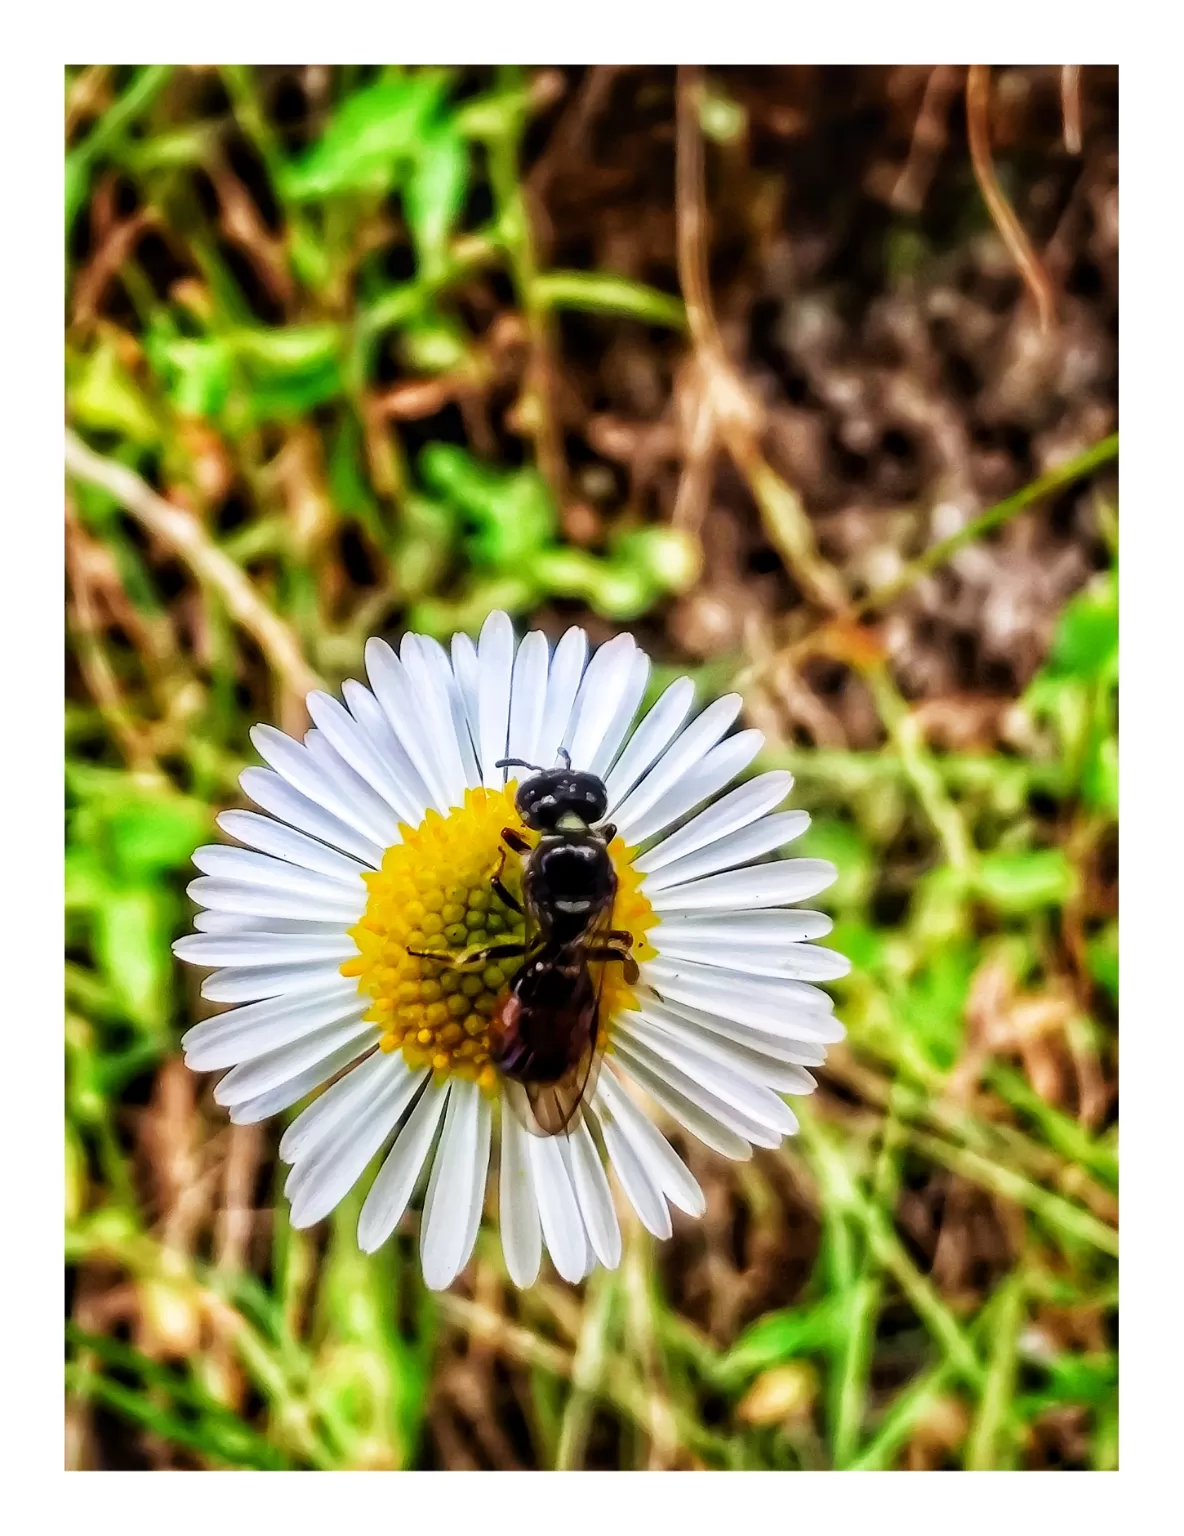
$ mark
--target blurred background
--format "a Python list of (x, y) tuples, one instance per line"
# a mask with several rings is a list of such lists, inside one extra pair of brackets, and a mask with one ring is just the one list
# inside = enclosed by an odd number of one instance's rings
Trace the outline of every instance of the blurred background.
[[(66, 557), (66, 1465), (81, 1468), (1111, 1468), (1117, 1461), (1117, 70), (1105, 68), (494, 68), (87, 66), (66, 73)], [(707, 1214), (662, 1245), (628, 1225), (622, 1269), (572, 1289), (550, 1270), (524, 1295), (508, 1284), (492, 1219), (454, 1290), (432, 1297), (418, 1279), (415, 1218), (373, 1259), (355, 1248), (359, 1192), (319, 1229), (289, 1230), (273, 1126), (234, 1128), (179, 1056), (178, 1037), (203, 1005), (168, 946), (188, 925), (189, 855), (234, 803), (254, 721), (305, 730), (304, 692), (360, 674), (367, 635), (475, 630), (493, 606), (554, 636), (579, 621), (597, 642), (628, 626), (656, 658), (654, 691), (680, 671), (697, 678), (700, 703), (735, 688), (768, 744), (752, 771), (789, 766), (813, 823), (800, 851), (834, 859), (841, 877), (823, 900), (854, 970), (835, 990), (848, 1031), (786, 1146), (737, 1166), (672, 1133), (707, 1193)]]

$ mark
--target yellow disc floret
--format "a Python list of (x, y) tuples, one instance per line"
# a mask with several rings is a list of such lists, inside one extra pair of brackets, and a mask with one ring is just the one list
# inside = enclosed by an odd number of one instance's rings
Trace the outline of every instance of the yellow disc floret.
[[(380, 870), (365, 875), (370, 895), (362, 919), (350, 932), (359, 953), (341, 966), (342, 975), (358, 977), (359, 991), (373, 1000), (367, 1018), (382, 1028), (381, 1049), (403, 1051), (409, 1065), (468, 1076), (490, 1091), (498, 1081), (490, 1057), (489, 1023), (522, 959), (516, 956), (480, 966), (449, 963), (481, 946), (523, 939), (524, 919), (500, 899), (491, 885), (501, 859), (503, 827), (532, 838), (515, 810), (513, 782), (503, 790), (469, 789), (463, 806), (444, 816), (430, 809), (419, 827), (400, 826), (401, 841), (386, 849)], [(640, 963), (656, 955), (644, 936), (657, 920), (631, 863), (631, 850), (617, 837), (609, 849), (619, 881), (611, 926), (633, 934), (632, 954)], [(615, 1013), (637, 1005), (619, 963), (593, 967), (601, 986), (600, 1039)], [(508, 852), (501, 879), (514, 898), (521, 899), (522, 859)], [(438, 950), (441, 959), (426, 958)]]

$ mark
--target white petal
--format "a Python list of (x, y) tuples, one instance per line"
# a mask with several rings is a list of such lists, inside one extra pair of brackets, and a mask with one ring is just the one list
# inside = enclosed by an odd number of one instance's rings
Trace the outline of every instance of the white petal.
[(630, 829), (637, 823), (695, 766), (729, 729), (739, 712), (742, 701), (739, 695), (732, 694), (714, 701), (678, 736), (641, 782), (615, 810), (614, 819), (628, 840), (631, 835)]
[[(574, 1137), (571, 1133), (552, 1138), (558, 1146), (577, 1205), (581, 1205), (580, 1199), (576, 1186), (573, 1155)], [(585, 1250), (581, 1278), (587, 1278), (596, 1268), (599, 1262), (596, 1251), (589, 1237), (581, 1208), (581, 1223), (584, 1228), (584, 1238)]]
[[(843, 1039), (845, 1031), (834, 1015), (825, 1008), (801, 1005), (790, 1001), (772, 1003), (752, 990), (759, 978), (751, 978), (745, 986), (728, 985), (726, 973), (703, 968), (701, 973), (652, 980), (643, 966), (643, 976), (663, 998), (788, 1038), (827, 1044)], [(784, 981), (783, 986), (803, 985)]]
[(668, 745), (684, 721), (694, 697), (694, 685), (689, 678), (679, 678), (667, 688), (640, 724), (606, 779), (609, 811), (610, 815)]
[(826, 1061), (826, 1046), (825, 1042), (796, 1040), (786, 1033), (787, 1027), (783, 1020), (775, 1024), (756, 1026), (745, 1024), (666, 998), (657, 1005), (667, 1012), (687, 1020), (700, 1029), (751, 1049), (777, 1061), (809, 1067), (821, 1066)]
[(629, 828), (628, 839), (635, 845), (643, 843), (660, 833), (718, 792), (748, 766), (762, 747), (764, 739), (762, 732), (753, 729), (741, 732), (714, 747), (675, 784), (642, 816), (636, 819)]
[(826, 936), (834, 928), (831, 918), (823, 913), (806, 910), (765, 910), (707, 913), (684, 917), (672, 916), (664, 917), (659, 930), (661, 947), (672, 942), (680, 945), (727, 946), (734, 944), (753, 949), (759, 948), (779, 952), (782, 948)]
[(250, 849), (221, 845), (207, 845), (197, 849), (192, 856), (194, 865), (208, 875), (253, 885), (306, 894), (313, 901), (343, 902), (350, 907), (366, 901), (366, 889), (360, 868), (355, 872), (331, 875), (307, 869)]
[(205, 979), (201, 987), (201, 997), (213, 1002), (224, 1003), (243, 1003), (301, 993), (320, 992), (340, 974), (338, 966), (318, 961), (306, 964), (221, 969)]
[(549, 668), (546, 703), (536, 749), (539, 763), (545, 767), (555, 763), (559, 750), (567, 735), (573, 707), (587, 658), (587, 636), (583, 630), (574, 627), (566, 631), (557, 645)]
[(187, 1066), (196, 1071), (215, 1070), (266, 1055), (324, 1026), (359, 1017), (370, 1005), (370, 999), (358, 996), (355, 987), (324, 985), (317, 991), (254, 1002), (207, 1019), (190, 1028), (181, 1038)]
[(252, 1124), (261, 1122), (288, 1108), (325, 1083), (372, 1047), (372, 1039), (358, 1038), (347, 1042), (275, 1086), (253, 1097), (240, 1100), (229, 1108), (229, 1117), (234, 1124)]
[(606, 777), (636, 716), (648, 684), (651, 667), (650, 657), (639, 649), (635, 649), (629, 678), (617, 707), (591, 763), (591, 771), (602, 778)]
[(401, 786), (409, 812), (405, 819), (410, 826), (417, 826), (421, 822), (428, 806), (432, 803), (432, 796), (422, 776), (396, 734), (382, 706), (372, 692), (363, 685), (351, 680), (342, 685), (343, 696), (356, 723)]
[(300, 793), (324, 807), (370, 841), (385, 848), (398, 822), (391, 810), (337, 754), (333, 753), (329, 743), (310, 730), (302, 746), (271, 726), (257, 725), (250, 730), (250, 739), (260, 754), (281, 777)]
[(670, 1214), (660, 1186), (652, 1177), (645, 1165), (608, 1111), (600, 1103), (597, 1110), (597, 1119), (614, 1172), (626, 1196), (645, 1228), (660, 1239), (670, 1238), (672, 1232)]
[(230, 1106), (263, 1094), (337, 1053), (341, 1048), (354, 1042), (376, 1044), (381, 1034), (374, 1024), (358, 1020), (352, 1020), (316, 1029), (299, 1039), (235, 1067), (223, 1077), (214, 1089), (214, 1101), (223, 1106)]
[(636, 860), (634, 866), (644, 873), (651, 874), (747, 826), (770, 811), (784, 799), (793, 783), (793, 775), (785, 771), (771, 771), (740, 785)]
[(254, 917), (230, 912), (212, 911), (199, 911), (192, 917), (193, 926), (200, 934), (222, 936), (234, 935), (268, 937), (304, 936), (342, 941), (344, 929), (340, 918), (323, 921), (312, 921), (305, 919)]
[(584, 1276), (587, 1257), (587, 1245), (583, 1221), (567, 1168), (557, 1143), (557, 1138), (527, 1135), (527, 1147), (544, 1240), (556, 1269), (563, 1278), (575, 1284)]
[(810, 818), (805, 811), (791, 811), (765, 816), (748, 826), (733, 832), (686, 856), (679, 858), (647, 877), (645, 888), (647, 894), (756, 860), (782, 847), (806, 831)]
[(451, 1283), (470, 1255), (464, 1248), (476, 1182), (484, 1183), (487, 1167), (478, 1163), (479, 1102), (482, 1091), (471, 1081), (459, 1078), (453, 1080), (439, 1147), (432, 1168), (425, 1204), (420, 1236), (420, 1251), (424, 1282), (429, 1289), (442, 1290)]
[(239, 914), (246, 917), (312, 919), (325, 924), (335, 923), (341, 932), (354, 925), (365, 910), (365, 894), (356, 897), (339, 887), (314, 897), (299, 889), (286, 889), (246, 883), (239, 878), (229, 879), (201, 876), (189, 883), (186, 891), (196, 903), (223, 912)]
[(705, 1143), (726, 1156), (747, 1157), (751, 1153), (742, 1149), (748, 1144), (775, 1147), (780, 1144), (781, 1135), (754, 1121), (636, 1042), (614, 1035), (614, 1050), (624, 1069), (656, 1100)]
[(340, 758), (354, 770), (394, 811), (400, 820), (414, 822), (417, 810), (416, 796), (409, 785), (404, 782), (371, 736), (336, 699), (318, 690), (308, 696), (307, 705), (313, 721)]
[(273, 770), (250, 767), (243, 771), (239, 781), (244, 792), (253, 802), (282, 821), (353, 855), (375, 870), (380, 866), (385, 845), (361, 833), (349, 822), (333, 814), (331, 810), (295, 788)]
[(476, 1172), (473, 1180), (469, 1213), (462, 1248), (462, 1256), (457, 1272), (463, 1269), (473, 1251), (483, 1214), (488, 1175), (492, 1127), (492, 1101), (483, 1091), (478, 1096), (478, 1124), (477, 1129)]
[(329, 934), (217, 933), (186, 935), (173, 943), (172, 949), (177, 957), (191, 964), (210, 967), (229, 966), (236, 968), (290, 966), (317, 961), (338, 965), (357, 953), (355, 944), (347, 935)]
[(622, 634), (602, 645), (593, 656), (581, 680), (564, 741), (576, 769), (590, 769), (596, 753), (626, 693), (632, 672), (636, 645), (631, 636)]
[[(782, 977), (746, 976), (741, 987), (732, 978), (721, 973), (719, 968), (701, 964), (696, 960), (676, 960), (664, 955), (646, 964), (646, 979), (659, 990), (665, 990), (679, 982), (700, 984), (711, 992), (726, 996), (743, 992), (744, 996), (776, 1018), (801, 1012), (809, 1015), (832, 1012), (835, 1004), (829, 994), (813, 984)], [(692, 1005), (714, 1007), (713, 1003)]]
[(284, 1189), (291, 1202), (290, 1222), (295, 1229), (306, 1228), (327, 1216), (353, 1187), (395, 1127), (402, 1112), (417, 1090), (422, 1073), (411, 1073), (400, 1060), (392, 1071), (378, 1078), (370, 1094), (355, 1102), (350, 1120), (313, 1153), (295, 1165)]
[(480, 720), (479, 716), (480, 672), (476, 649), (468, 635), (461, 633), (453, 636), (451, 648), (452, 667), (467, 724), (474, 755), (474, 775), (471, 784), (475, 787), (481, 784), (480, 761)]
[(733, 1041), (661, 1004), (648, 1001), (634, 1017), (642, 1019), (652, 1028), (665, 1032), (703, 1057), (723, 1063), (749, 1080), (763, 1084), (780, 1094), (808, 1095), (816, 1088), (815, 1079), (801, 1066), (778, 1057), (760, 1045)]
[(850, 962), (839, 953), (813, 944), (795, 943), (776, 951), (766, 945), (748, 945), (724, 940), (700, 941), (671, 939), (662, 928), (661, 954), (673, 960), (690, 961), (735, 973), (730, 979), (741, 985), (743, 976), (777, 977), (814, 982), (838, 979), (850, 973)]
[(660, 914), (717, 911), (730, 908), (747, 909), (777, 906), (808, 898), (827, 888), (838, 875), (832, 862), (822, 859), (802, 858), (777, 861), (712, 876), (655, 894), (652, 905)]
[(419, 706), (421, 723), (428, 747), (433, 751), (437, 769), (451, 807), (462, 807), (468, 782), (448, 694), (440, 685), (440, 679), (423, 639), (408, 633), (402, 640), (400, 654), (408, 680)]
[(359, 1219), (357, 1236), (359, 1247), (365, 1252), (373, 1252), (387, 1239), (398, 1223), (407, 1207), (431, 1147), (437, 1126), (448, 1096), (450, 1083), (430, 1078), (406, 1123), (401, 1129), (363, 1204)]
[(541, 1228), (531, 1172), (528, 1148), (529, 1133), (519, 1123), (507, 1096), (503, 1091), (500, 1135), (501, 1155), (499, 1208), (503, 1251), (509, 1276), (515, 1285), (523, 1289), (533, 1285), (538, 1276), (541, 1260)]
[(465, 785), (475, 787), (481, 782), (469, 718), (460, 687), (449, 659), (442, 646), (431, 637), (419, 636), (420, 651), (446, 701), (460, 755)]
[(429, 794), (431, 804), (444, 815), (449, 810), (449, 795), (426, 729), (423, 715), (413, 687), (398, 657), (387, 643), (376, 638), (367, 641), (364, 654), (367, 676), (389, 725), (413, 764)]
[[(320, 729), (313, 727), (305, 735), (303, 745), (308, 755), (321, 772), (325, 782), (331, 782), (338, 797), (350, 806), (355, 820), (363, 825), (371, 836), (387, 847), (399, 840), (399, 814), (385, 797), (374, 790), (362, 775), (355, 770)], [(351, 729), (357, 730), (356, 723), (343, 711), (344, 718), (350, 721)]]
[(294, 865), (349, 883), (366, 872), (368, 866), (266, 816), (247, 810), (224, 811), (215, 818), (222, 830), (242, 843)]
[(490, 614), (482, 627), (477, 648), (479, 676), (480, 763), (484, 785), (500, 789), (506, 781), (506, 769), (496, 768), (496, 761), (506, 758), (511, 683), (515, 648), (513, 629), (507, 614), (499, 611)]
[(369, 1099), (388, 1075), (405, 1076), (406, 1068), (401, 1054), (384, 1052), (380, 1050), (328, 1088), (300, 1113), (283, 1134), (278, 1148), (281, 1161), (291, 1164), (308, 1157), (346, 1120), (358, 1103)]
[[(546, 637), (541, 631), (534, 631), (524, 636), (515, 658), (512, 677), (507, 756), (533, 764), (537, 763), (536, 749), (546, 703), (549, 653)], [(521, 779), (523, 774), (511, 772), (508, 777)]]
[[(705, 1197), (697, 1181), (660, 1131), (634, 1102), (625, 1088), (611, 1070), (601, 1072), (597, 1087), (597, 1097), (603, 1112), (607, 1112), (626, 1140), (652, 1180), (675, 1206), (694, 1217), (702, 1216), (706, 1207)], [(741, 1159), (751, 1157), (751, 1149), (744, 1143), (738, 1155)]]
[(608, 1269), (616, 1269), (621, 1257), (621, 1234), (609, 1184), (597, 1149), (587, 1124), (582, 1118), (579, 1125), (567, 1138), (573, 1184), (589, 1241), (600, 1262)]
[[(613, 1037), (617, 1045), (623, 1039), (642, 1052), (647, 1063), (663, 1073), (674, 1087), (692, 1097), (685, 1086), (684, 1079), (699, 1085), (716, 1100), (735, 1109), (747, 1119), (783, 1135), (793, 1134), (797, 1129), (797, 1121), (791, 1109), (763, 1082), (737, 1070), (723, 1059), (723, 1049), (709, 1052), (699, 1048), (687, 1032), (676, 1033), (658, 1027), (642, 1014), (630, 1013), (627, 1024), (619, 1023)], [(714, 1108), (704, 1101), (703, 1107)]]

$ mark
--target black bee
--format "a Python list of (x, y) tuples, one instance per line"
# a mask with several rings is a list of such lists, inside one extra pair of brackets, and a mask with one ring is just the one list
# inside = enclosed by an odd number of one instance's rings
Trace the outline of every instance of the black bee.
[[(503, 903), (526, 918), (525, 940), (486, 945), (453, 960), (466, 968), (517, 955), (525, 957), (491, 1019), (491, 1060), (512, 1087), (510, 1097), (521, 1122), (536, 1135), (561, 1135), (578, 1125), (581, 1104), (591, 1091), (598, 1066), (599, 991), (589, 962), (622, 963), (627, 981), (636, 982), (639, 968), (629, 952), (633, 935), (610, 927), (618, 881), (608, 851), (616, 827), (600, 823), (607, 810), (606, 786), (597, 775), (572, 769), (566, 751), (564, 767), (545, 770), (518, 759), (501, 760), (499, 767), (523, 766), (533, 771), (517, 790), (516, 807), (526, 826), (542, 835), (533, 845), (514, 828), (503, 828), (501, 856), (491, 884)], [(524, 857), (521, 903), (502, 880), (508, 851)]]

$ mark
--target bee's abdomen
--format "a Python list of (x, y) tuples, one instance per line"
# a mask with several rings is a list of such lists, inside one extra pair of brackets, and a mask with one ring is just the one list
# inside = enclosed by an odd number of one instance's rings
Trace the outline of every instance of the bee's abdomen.
[(520, 973), (503, 1001), (494, 1022), (491, 1056), (495, 1066), (506, 1076), (524, 1083), (551, 1083), (559, 1081), (581, 1056), (595, 1025), (595, 995), (586, 965), (573, 968), (529, 965)]

